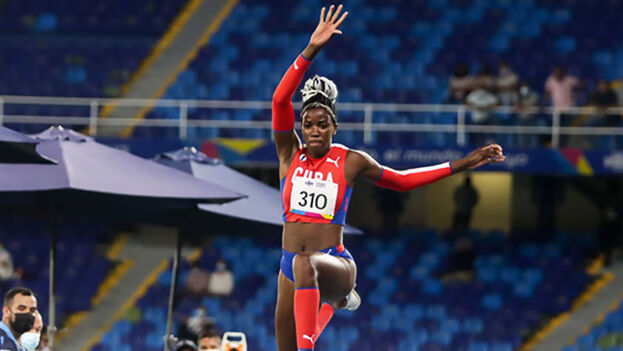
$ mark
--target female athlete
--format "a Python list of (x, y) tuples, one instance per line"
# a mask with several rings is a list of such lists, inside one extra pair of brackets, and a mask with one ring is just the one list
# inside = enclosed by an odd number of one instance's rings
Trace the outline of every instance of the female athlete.
[(340, 7), (331, 6), (327, 12), (322, 8), (319, 22), (306, 48), (296, 59), (285, 74), (274, 93), (272, 104), (273, 114), (272, 120), (278, 158), (284, 214), (283, 240), (275, 318), (278, 351), (313, 350), (317, 339), (337, 308), (356, 309), (362, 301), (354, 290), (357, 270), (353, 258), (342, 243), (342, 233), (351, 192), (357, 180), (365, 179), (379, 186), (399, 191), (406, 191), (435, 181), (457, 172), (504, 160), (501, 147), (497, 145), (489, 145), (476, 150), (464, 158), (434, 166), (398, 171), (380, 165), (366, 153), (331, 143), (338, 126), (338, 116), (335, 104), (338, 93), (335, 84), (327, 78), (316, 76), (307, 80), (302, 91), (303, 103), (301, 115), (303, 144), (294, 129), (295, 117), (291, 99), (312, 60), (334, 34), (342, 34), (338, 28), (348, 14)]

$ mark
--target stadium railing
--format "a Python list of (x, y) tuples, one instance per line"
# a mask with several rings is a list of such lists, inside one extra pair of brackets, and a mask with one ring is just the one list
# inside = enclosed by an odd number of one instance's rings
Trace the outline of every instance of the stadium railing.
[[(0, 125), (4, 123), (39, 124), (45, 125), (58, 124), (85, 125), (91, 136), (98, 136), (98, 126), (121, 126), (172, 127), (179, 128), (179, 139), (187, 139), (189, 127), (207, 128), (271, 129), (271, 121), (189, 119), (188, 114), (189, 108), (197, 109), (260, 110), (271, 111), (271, 101), (198, 100), (82, 98), (69, 97), (17, 96), (0, 96)], [(469, 106), (462, 105), (409, 104), (373, 103), (339, 103), (339, 111), (363, 112), (363, 122), (340, 122), (340, 130), (362, 131), (364, 144), (372, 143), (372, 132), (440, 132), (455, 133), (457, 146), (466, 145), (466, 135), (472, 133), (492, 133), (542, 135), (551, 135), (551, 146), (555, 148), (560, 146), (561, 135), (623, 135), (623, 127), (571, 126), (570, 117), (611, 114), (623, 116), (623, 107), (600, 109), (592, 107), (555, 108), (549, 107), (538, 107), (522, 109), (522, 113), (535, 115), (544, 113), (550, 118), (546, 126), (504, 125), (481, 125), (468, 123)], [(137, 119), (132, 117), (124, 118), (103, 118), (98, 114), (101, 108), (111, 104), (118, 106), (140, 107), (145, 106), (176, 108), (179, 112), (176, 118), (159, 118)], [(450, 113), (456, 115), (456, 122), (451, 124), (429, 123), (396, 123), (374, 122), (373, 117), (376, 112), (403, 113)], [(18, 105), (44, 105), (89, 107), (89, 116), (71, 116), (8, 114), (4, 113), (6, 106), (11, 104)], [(509, 116), (518, 112), (512, 107), (498, 107), (486, 110), (491, 113)], [(301, 103), (294, 103), (295, 109), (300, 109)]]

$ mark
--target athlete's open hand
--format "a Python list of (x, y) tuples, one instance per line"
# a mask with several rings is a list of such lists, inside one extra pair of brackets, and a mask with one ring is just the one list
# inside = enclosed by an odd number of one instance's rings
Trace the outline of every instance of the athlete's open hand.
[(331, 38), (335, 34), (342, 34), (342, 31), (338, 29), (338, 28), (348, 15), (347, 11), (343, 13), (340, 18), (340, 13), (342, 12), (343, 6), (339, 5), (336, 10), (334, 5), (331, 5), (325, 17), (326, 7), (322, 8), (318, 25), (312, 34), (308, 45), (318, 48), (322, 48)]
[(505, 160), (505, 156), (503, 154), (501, 146), (497, 144), (490, 144), (477, 149), (470, 153), (469, 155), (462, 159), (458, 160), (452, 162), (452, 167), (455, 172), (467, 170), (477, 168), (483, 165), (494, 162), (502, 162)]

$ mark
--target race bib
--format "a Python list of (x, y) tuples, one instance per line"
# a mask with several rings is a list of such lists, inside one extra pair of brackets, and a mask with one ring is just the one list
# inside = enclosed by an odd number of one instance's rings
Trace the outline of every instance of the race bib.
[(333, 219), (337, 200), (338, 190), (338, 184), (331, 182), (301, 177), (296, 177), (293, 181), (292, 192), (290, 202), (290, 212), (311, 217), (318, 217), (326, 219)]

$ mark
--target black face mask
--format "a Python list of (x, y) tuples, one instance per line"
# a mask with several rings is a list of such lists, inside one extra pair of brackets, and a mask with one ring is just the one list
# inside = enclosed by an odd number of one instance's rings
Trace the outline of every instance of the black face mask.
[(14, 317), (14, 320), (10, 321), (10, 326), (13, 331), (20, 335), (28, 331), (33, 328), (35, 318), (32, 313), (13, 313)]

